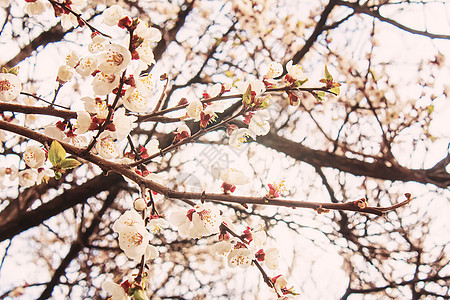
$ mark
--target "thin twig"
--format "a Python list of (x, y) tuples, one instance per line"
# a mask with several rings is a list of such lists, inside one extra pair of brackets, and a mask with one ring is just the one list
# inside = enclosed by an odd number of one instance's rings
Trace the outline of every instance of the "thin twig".
[(85, 24), (92, 32), (96, 32), (106, 37), (110, 38), (112, 37), (108, 35), (95, 28), (95, 27), (89, 24), (85, 19), (81, 17), (81, 13), (78, 13), (74, 11), (66, 5), (53, 0), (48, 0), (52, 5), (56, 5), (60, 7), (64, 10), (69, 12), (74, 15), (77, 19), (77, 20), (81, 20), (83, 24)]

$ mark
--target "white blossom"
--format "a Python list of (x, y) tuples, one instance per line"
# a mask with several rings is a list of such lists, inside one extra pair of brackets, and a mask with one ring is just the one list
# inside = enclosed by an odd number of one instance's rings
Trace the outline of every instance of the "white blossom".
[(126, 212), (115, 222), (113, 226), (113, 230), (119, 234), (119, 246), (125, 253), (128, 257), (136, 261), (140, 261), (144, 254), (148, 254), (150, 258), (154, 256), (155, 252), (151, 251), (156, 249), (148, 249), (149, 244), (150, 234), (145, 227), (144, 221), (138, 213), (134, 209)]
[(193, 101), (189, 103), (189, 104), (186, 108), (186, 112), (189, 118), (194, 118), (196, 122), (200, 120), (200, 114), (202, 110), (203, 112), (203, 105), (201, 101), (197, 99)]
[(10, 5), (11, 0), (0, 0), (0, 7), (6, 8), (7, 7)]
[(128, 89), (127, 90), (123, 98), (123, 105), (129, 110), (134, 112), (143, 113), (147, 111), (148, 110), (149, 98), (142, 95), (138, 89), (132, 87)]
[(77, 127), (75, 131), (75, 134), (81, 134), (86, 133), (89, 129), (91, 125), (92, 121), (91, 117), (89, 113), (85, 111), (78, 111), (77, 114)]
[(283, 67), (280, 63), (276, 62), (273, 62), (269, 64), (268, 70), (265, 76), (265, 78), (271, 79), (280, 76), (283, 72)]
[(10, 181), (11, 181), (15, 180), (18, 176), (19, 171), (18, 170), (16, 166), (11, 166), (9, 167), (0, 167), (0, 184), (7, 176)]
[(167, 227), (168, 223), (165, 219), (161, 218), (155, 218), (153, 219), (152, 219), (148, 222), (147, 227), (148, 228), (150, 232), (154, 234), (159, 232), (162, 228)]
[(89, 141), (87, 137), (83, 135), (77, 134), (76, 134), (69, 136), (65, 137), (62, 141), (66, 143), (68, 143), (80, 148), (85, 147), (89, 144)]
[(95, 76), (92, 83), (93, 89), (96, 94), (101, 95), (106, 95), (112, 92), (112, 90), (118, 86), (119, 84), (120, 77), (118, 75), (110, 74), (106, 74), (102, 72), (98, 72)]
[(107, 159), (111, 159), (115, 158), (119, 156), (119, 153), (116, 145), (113, 138), (110, 136), (110, 132), (103, 132), (99, 137), (99, 139), (96, 144), (96, 149), (98, 153), (102, 158)]
[(23, 187), (27, 188), (32, 186), (36, 184), (37, 180), (38, 174), (35, 170), (31, 169), (28, 169), (18, 172), (19, 184), (22, 188)]
[(35, 145), (31, 145), (33, 146), (28, 146), (24, 153), (23, 154), (23, 158), (25, 162), (29, 167), (34, 168), (39, 168), (43, 166), (46, 160), (46, 154), (44, 150), (40, 147)]
[(230, 252), (232, 248), (232, 244), (228, 241), (223, 240), (213, 245), (211, 250), (214, 255), (217, 255), (224, 256)]
[(87, 112), (91, 114), (95, 114), (96, 112), (96, 105), (97, 101), (96, 101), (91, 97), (84, 97), (80, 99), (83, 103), (84, 101), (84, 107)]
[(147, 154), (150, 156), (160, 152), (159, 143), (160, 142), (156, 139), (152, 139), (146, 144)]
[(230, 169), (222, 170), (220, 173), (220, 179), (225, 182), (232, 185), (242, 185), (246, 184), (250, 182), (250, 178), (240, 171), (237, 170), (233, 168), (228, 168)]
[(293, 65), (292, 59), (291, 61), (290, 61), (286, 64), (286, 68), (288, 72), (289, 75), (296, 80), (304, 80), (306, 79), (306, 75), (304, 74), (302, 69), (301, 67), (297, 65)]
[(145, 176), (145, 179), (153, 181), (158, 184), (163, 185), (165, 184), (167, 180), (167, 176), (165, 174), (161, 173), (155, 173), (151, 172)]
[(221, 218), (219, 209), (211, 203), (204, 204), (200, 204), (195, 206), (196, 211), (192, 216), (192, 221), (198, 235), (198, 237), (213, 234), (219, 232), (219, 227), (222, 222), (222, 218)]
[(264, 242), (266, 239), (267, 235), (264, 230), (260, 230), (258, 231), (252, 232), (252, 241), (253, 245), (252, 245), (255, 249), (259, 249), (263, 247)]
[(142, 198), (138, 198), (134, 200), (133, 205), (134, 209), (137, 211), (142, 211), (146, 209), (147, 207), (147, 202)]
[(288, 283), (285, 277), (285, 276), (282, 275), (277, 277), (275, 283), (274, 282), (274, 287), (278, 295), (283, 295), (282, 289), (286, 287), (287, 283)]
[(16, 75), (8, 73), (0, 73), (0, 101), (3, 101), (8, 102), (13, 100), (17, 98), (20, 93), (22, 89), (22, 86), (20, 81)]
[(122, 7), (118, 5), (113, 5), (106, 9), (105, 9), (102, 15), (103, 17), (103, 21), (106, 25), (110, 26), (114, 26), (118, 24), (118, 21), (125, 17)]
[(71, 51), (66, 57), (66, 65), (71, 67), (74, 68), (75, 68), (80, 60), (79, 56), (78, 55), (75, 51)]
[(43, 133), (48, 136), (59, 141), (62, 141), (66, 136), (63, 131), (54, 125), (49, 125), (44, 128), (44, 132)]
[(232, 132), (229, 139), (229, 144), (233, 147), (237, 149), (241, 149), (247, 140), (252, 134), (247, 128), (241, 128)]
[(5, 142), (6, 140), (6, 132), (4, 130), (0, 130), (0, 142)]
[(88, 76), (92, 74), (97, 68), (97, 58), (94, 56), (88, 56), (81, 59), (75, 69), (77, 73), (81, 75), (82, 76)]
[(181, 134), (183, 132), (187, 132), (189, 137), (191, 134), (190, 128), (185, 124), (183, 124), (179, 126), (175, 132), (177, 134)]
[(108, 44), (108, 43), (105, 37), (104, 37), (99, 34), (97, 34), (92, 37), (92, 42), (88, 45), (88, 49), (90, 53), (95, 54), (102, 51), (105, 51)]
[(136, 35), (142, 38), (146, 41), (151, 42), (156, 42), (160, 41), (162, 37), (161, 33), (158, 29), (150, 27), (147, 26), (147, 23), (142, 20), (140, 20), (134, 32)]
[(150, 42), (148, 41), (144, 41), (136, 50), (139, 56), (139, 59), (143, 62), (147, 64), (153, 64), (155, 63), (154, 56), (151, 46)]
[(262, 135), (266, 135), (270, 130), (270, 125), (268, 121), (266, 121), (265, 116), (260, 113), (262, 111), (257, 111), (252, 117), (252, 118), (249, 124), (249, 129), (253, 134), (249, 134), (254, 138), (257, 136)]
[(51, 178), (55, 176), (54, 171), (49, 169), (43, 169), (45, 170), (40, 170), (38, 173), (36, 182), (37, 184), (41, 184), (42, 182), (46, 182)]
[(213, 98), (219, 95), (222, 90), (222, 84), (220, 83), (218, 83), (210, 87), (207, 91), (208, 95), (212, 98)]
[(106, 52), (99, 55), (98, 60), (98, 69), (102, 72), (106, 74), (117, 74), (123, 71), (127, 67), (131, 60), (131, 54), (128, 49), (118, 44), (112, 44), (108, 47)]
[(108, 107), (106, 101), (99, 99), (101, 98), (94, 99), (90, 97), (84, 97), (80, 100), (84, 102), (84, 106), (86, 111), (91, 114), (95, 114), (97, 118), (102, 119), (106, 119), (108, 115), (109, 112)]
[(156, 247), (152, 245), (148, 245), (145, 252), (145, 256), (144, 259), (145, 261), (151, 259), (157, 258), (159, 256), (159, 252)]
[(75, 6), (80, 6), (82, 7), (86, 5), (87, 4), (87, 0), (71, 0), (72, 5)]
[(152, 92), (153, 89), (155, 85), (151, 74), (149, 74), (145, 76), (139, 76), (139, 72), (135, 72), (134, 78), (136, 87), (141, 95), (145, 97), (147, 97), (151, 96)]
[(125, 113), (125, 109), (122, 107), (115, 111), (113, 118), (113, 123), (115, 126), (115, 131), (111, 133), (112, 136), (118, 140), (122, 140), (126, 138), (130, 132), (136, 125), (134, 122), (138, 119), (136, 116), (126, 116)]
[(250, 249), (243, 247), (241, 248), (233, 248), (230, 253), (229, 253), (227, 258), (228, 260), (228, 266), (232, 268), (236, 267), (240, 267), (244, 269), (249, 268), (253, 260), (255, 257), (253, 253)]
[[(69, 14), (62, 14), (61, 17), (61, 26), (66, 30), (70, 29), (72, 27), (77, 27), (78, 25), (78, 21), (77, 17), (73, 14), (71, 13), (67, 13)], [(72, 6), (71, 5), (71, 9), (76, 13), (80, 13), (80, 11), (76, 8)]]
[(73, 68), (69, 66), (63, 65), (61, 65), (58, 70), (57, 80), (62, 84), (63, 84), (69, 81), (73, 78), (74, 72)]
[(25, 5), (24, 10), (27, 14), (31, 16), (34, 15), (39, 15), (46, 11), (46, 2), (45, 2), (42, 0), (38, 0), (34, 2), (29, 2)]
[(178, 231), (179, 235), (183, 238), (189, 237), (190, 230), (193, 225), (192, 224), (192, 223), (187, 216), (187, 212), (188, 214), (189, 212), (180, 211), (176, 211), (171, 214), (169, 222), (173, 225), (176, 226)]
[(264, 261), (267, 267), (272, 270), (276, 270), (278, 268), (279, 260), (279, 250), (275, 248), (270, 248), (265, 251), (265, 257)]
[(173, 213), (170, 218), (170, 222), (177, 227), (179, 232), (180, 236), (185, 237), (198, 238), (220, 232), (219, 231), (219, 227), (222, 221), (219, 210), (210, 203), (196, 205), (193, 209), (186, 211), (188, 212), (177, 211)]
[(125, 291), (122, 287), (122, 286), (113, 282), (109, 281), (106, 281), (102, 283), (102, 289), (112, 296), (112, 300), (128, 300), (128, 297)]
[(245, 93), (247, 91), (249, 84), (251, 87), (251, 91), (255, 92), (256, 96), (260, 95), (261, 94), (265, 91), (265, 86), (263, 82), (261, 80), (255, 79), (256, 80), (252, 80), (243, 82), (237, 82), (236, 84), (238, 88), (241, 93)]

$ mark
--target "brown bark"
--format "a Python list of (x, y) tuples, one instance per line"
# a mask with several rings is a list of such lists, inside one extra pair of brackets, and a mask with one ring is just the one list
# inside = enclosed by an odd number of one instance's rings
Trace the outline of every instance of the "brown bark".
[(367, 162), (356, 159), (338, 155), (325, 151), (312, 149), (271, 132), (265, 136), (262, 136), (257, 139), (257, 142), (268, 147), (290, 156), (296, 159), (307, 163), (313, 166), (329, 167), (358, 176), (365, 176), (380, 179), (394, 181), (414, 181), (422, 183), (429, 183), (434, 184), (440, 187), (445, 188), (450, 185), (450, 175), (445, 171), (445, 167), (439, 171), (432, 168), (427, 170), (423, 169), (411, 169), (396, 165), (389, 166), (382, 162)]
[(52, 200), (43, 204), (34, 210), (22, 211), (15, 211), (13, 216), (4, 216), (4, 211), (0, 215), (0, 241), (1, 241), (11, 238), (20, 233), (33, 227), (37, 226), (46, 220), (78, 204), (83, 203), (89, 198), (94, 196), (103, 191), (106, 191), (124, 182), (123, 177), (117, 174), (112, 174), (109, 176), (99, 175), (79, 186), (74, 186), (69, 190), (65, 190), (64, 193), (56, 197)]

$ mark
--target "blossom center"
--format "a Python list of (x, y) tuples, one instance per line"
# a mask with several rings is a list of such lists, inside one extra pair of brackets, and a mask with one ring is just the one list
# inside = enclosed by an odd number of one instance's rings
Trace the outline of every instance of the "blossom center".
[(137, 246), (142, 244), (144, 238), (142, 234), (138, 232), (134, 232), (129, 234), (128, 239), (129, 244)]
[(117, 52), (114, 52), (107, 61), (112, 63), (117, 66), (119, 66), (124, 60), (124, 59), (123, 55)]
[(6, 91), (12, 88), (12, 85), (11, 84), (8, 80), (4, 79), (6, 80), (1, 80), (0, 83), (0, 91)]

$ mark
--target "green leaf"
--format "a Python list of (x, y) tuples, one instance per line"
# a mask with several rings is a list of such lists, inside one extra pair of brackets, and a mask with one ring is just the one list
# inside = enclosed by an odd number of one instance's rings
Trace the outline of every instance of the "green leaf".
[(244, 106), (246, 106), (250, 105), (251, 101), (251, 85), (249, 85), (246, 91), (243, 95), (243, 100)]
[(314, 97), (315, 97), (317, 101), (324, 101), (325, 92), (321, 91), (316, 92), (318, 93), (314, 92), (312, 93)]
[(326, 65), (325, 64), (324, 75), (325, 73), (325, 78), (327, 81), (331, 81), (332, 83), (333, 79), (333, 78), (329, 72)]
[(426, 106), (428, 107), (426, 108), (428, 113), (429, 114), (433, 113), (434, 109), (434, 105), (428, 105), (430, 106)]
[(142, 288), (139, 288), (138, 290), (137, 288), (133, 294), (133, 298), (136, 300), (148, 300), (147, 295), (146, 297), (145, 293)]
[(331, 92), (337, 94), (335, 95), (339, 95), (340, 91), (340, 88), (337, 86), (334, 87), (330, 89), (332, 90), (330, 90)]
[(55, 140), (54, 140), (51, 145), (48, 153), (48, 157), (53, 166), (56, 167), (66, 156), (66, 152), (59, 142)]
[(258, 100), (259, 105), (258, 108), (259, 109), (264, 109), (270, 106), (270, 102), (269, 100), (271, 97), (271, 95), (267, 95), (263, 97), (260, 97)]
[(74, 159), (69, 158), (67, 159), (63, 159), (60, 163), (59, 167), (61, 168), (59, 169), (65, 170), (74, 168), (82, 164), (78, 161)]
[(19, 71), (19, 67), (17, 66), (14, 67), (10, 69), (8, 69), (4, 67), (2, 69), (2, 73), (8, 73), (12, 74), (17, 75)]
[(306, 80), (299, 80), (295, 81), (292, 85), (292, 87), (299, 87), (308, 81), (308, 78), (304, 79)]

